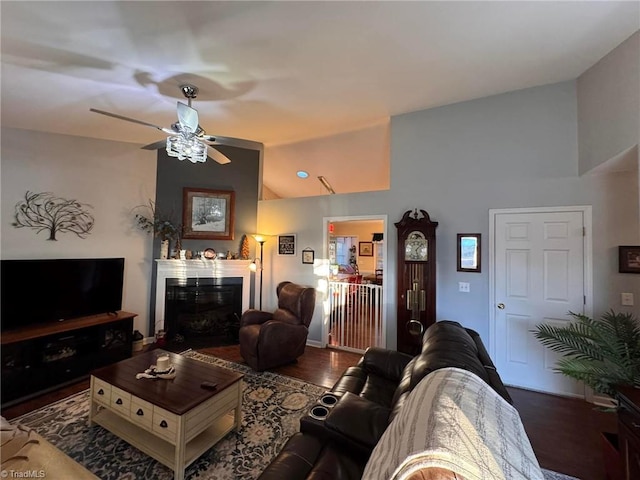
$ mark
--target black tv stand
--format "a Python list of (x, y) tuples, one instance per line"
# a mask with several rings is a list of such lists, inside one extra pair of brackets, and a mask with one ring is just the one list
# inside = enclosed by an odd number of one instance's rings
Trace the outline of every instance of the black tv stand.
[(128, 358), (132, 355), (132, 343), (133, 321), (137, 314), (120, 311), (42, 324), (34, 325), (16, 330), (3, 332), (1, 339), (1, 379), (2, 383), (1, 398), (2, 408), (8, 407), (32, 397), (84, 378), (88, 376), (91, 370)]

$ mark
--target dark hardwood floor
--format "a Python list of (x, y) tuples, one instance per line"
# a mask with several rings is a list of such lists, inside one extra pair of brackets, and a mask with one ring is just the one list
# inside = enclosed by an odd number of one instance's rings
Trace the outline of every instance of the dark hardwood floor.
[[(605, 480), (600, 434), (601, 431), (617, 432), (616, 415), (596, 410), (593, 405), (583, 401), (533, 392), (514, 388), (508, 388), (514, 400), (514, 405), (519, 412), (535, 453), (542, 467), (577, 477), (583, 480)], [(305, 353), (296, 363), (277, 368), (272, 371), (330, 388), (346, 368), (356, 363), (361, 356), (358, 354), (328, 349), (307, 347)], [(3, 410), (2, 415), (6, 418), (11, 419), (88, 388), (90, 383), (86, 380)], [(198, 351), (243, 364), (238, 345), (199, 349)]]

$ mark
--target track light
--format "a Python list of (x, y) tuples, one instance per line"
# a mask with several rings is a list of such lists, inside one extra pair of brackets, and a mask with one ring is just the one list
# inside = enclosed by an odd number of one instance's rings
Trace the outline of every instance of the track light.
[(334, 194), (336, 193), (332, 187), (324, 176), (317, 176), (318, 179), (330, 194)]

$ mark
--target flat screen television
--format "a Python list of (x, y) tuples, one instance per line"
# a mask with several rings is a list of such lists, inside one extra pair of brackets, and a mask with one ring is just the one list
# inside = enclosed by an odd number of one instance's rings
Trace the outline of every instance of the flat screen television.
[(0, 323), (2, 332), (35, 324), (62, 321), (85, 316), (118, 311), (122, 308), (124, 258), (96, 258), (88, 259), (1, 260), (0, 265)]

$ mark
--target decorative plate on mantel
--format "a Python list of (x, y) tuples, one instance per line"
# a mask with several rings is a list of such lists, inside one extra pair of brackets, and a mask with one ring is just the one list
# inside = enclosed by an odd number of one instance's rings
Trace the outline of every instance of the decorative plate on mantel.
[(204, 258), (213, 260), (216, 258), (216, 254), (215, 250), (211, 248), (208, 248), (204, 250), (203, 255)]

